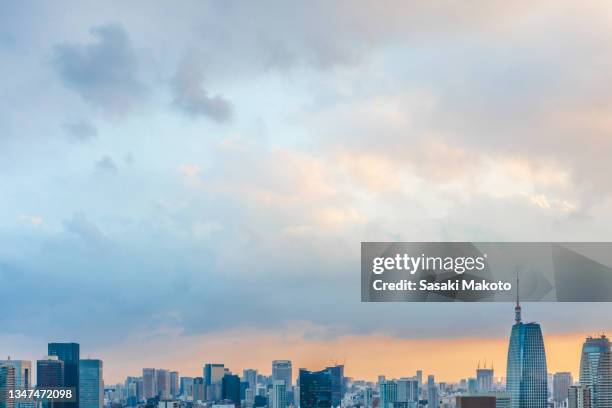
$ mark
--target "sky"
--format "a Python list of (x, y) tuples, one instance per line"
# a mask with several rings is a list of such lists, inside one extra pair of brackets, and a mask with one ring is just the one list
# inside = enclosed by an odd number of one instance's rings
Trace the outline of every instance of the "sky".
[[(344, 360), (347, 374), (373, 380), (378, 374), (411, 375), (418, 368), (451, 381), (472, 375), (479, 360), (494, 361), (498, 376), (502, 374), (513, 309), (511, 304), (361, 304), (359, 258), (360, 241), (608, 241), (612, 230), (612, 129), (610, 4), (598, 1), (495, 1), (451, 2), (356, 1), (264, 2), (212, 1), (153, 2), (29, 1), (0, 3), (0, 353), (34, 360), (44, 355), (49, 341), (79, 341), (82, 355), (105, 360), (105, 381), (115, 383), (147, 366), (175, 369), (196, 376), (205, 362), (225, 362), (235, 371), (251, 366), (270, 373), (270, 359), (294, 359), (294, 367), (315, 368)], [(610, 331), (612, 305), (531, 303), (524, 306), (526, 318), (542, 323), (550, 368), (577, 372), (580, 345), (586, 335)], [(422, 359), (427, 345), (434, 345), (439, 357)]]

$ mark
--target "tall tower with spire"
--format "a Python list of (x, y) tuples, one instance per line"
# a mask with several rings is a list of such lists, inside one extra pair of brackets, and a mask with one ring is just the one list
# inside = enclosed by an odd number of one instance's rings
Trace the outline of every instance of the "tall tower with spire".
[(537, 323), (523, 323), (521, 319), (521, 310), (518, 289), (519, 280), (517, 275), (515, 315), (515, 323), (512, 327), (508, 351), (507, 361), (506, 390), (510, 397), (510, 408), (547, 408), (547, 365), (541, 326)]

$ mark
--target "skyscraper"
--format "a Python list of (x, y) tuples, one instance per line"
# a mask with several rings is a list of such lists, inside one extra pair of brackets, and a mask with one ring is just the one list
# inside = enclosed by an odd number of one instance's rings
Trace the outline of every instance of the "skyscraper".
[(568, 389), (572, 386), (573, 382), (571, 373), (567, 372), (561, 372), (553, 374), (553, 401), (558, 405), (562, 404), (568, 397)]
[(411, 378), (402, 378), (396, 381), (397, 385), (397, 403), (406, 403), (407, 408), (415, 408), (418, 404), (419, 394), (419, 390), (418, 379), (415, 377)]
[(237, 375), (227, 374), (223, 376), (221, 385), (222, 393), (222, 399), (231, 401), (236, 407), (240, 407), (241, 402), (240, 395), (240, 377)]
[(397, 384), (393, 381), (384, 381), (379, 384), (379, 396), (380, 400), (379, 405), (380, 408), (393, 408), (395, 403), (397, 402)]
[(290, 360), (274, 360), (272, 363), (272, 381), (280, 380), (285, 381), (286, 387), (291, 387), (292, 383), (292, 364)]
[(271, 395), (270, 408), (287, 408), (288, 405), (287, 400), (287, 393), (286, 384), (284, 380), (273, 380), (273, 386)]
[(193, 398), (193, 387), (194, 381), (193, 377), (180, 377), (180, 379), (179, 394), (189, 400)]
[(545, 350), (540, 325), (536, 323), (521, 323), (521, 309), (518, 294), (518, 277), (517, 279), (517, 297), (515, 309), (515, 323), (512, 327), (508, 350), (506, 384), (507, 391), (510, 396), (511, 408), (547, 408), (547, 370)]
[(344, 396), (344, 365), (337, 365), (328, 367), (324, 369), (330, 373), (331, 383), (331, 402), (333, 407), (339, 407)]
[(568, 391), (568, 408), (591, 408), (590, 388), (584, 385), (579, 385), (577, 386), (571, 386)]
[(434, 375), (428, 375), (427, 393), (428, 397), (428, 408), (438, 408), (439, 406), (439, 400), (438, 389), (435, 383), (435, 380)]
[(373, 406), (373, 392), (372, 388), (368, 386), (364, 389), (363, 394), (363, 398), (364, 408), (372, 408)]
[(467, 381), (467, 390), (469, 394), (476, 394), (478, 391), (478, 382), (476, 378), (468, 378)]
[(161, 400), (166, 400), (171, 398), (170, 389), (171, 391), (171, 385), (170, 372), (165, 369), (156, 369), (155, 371), (157, 380), (156, 384), (157, 388), (157, 395)]
[(84, 359), (79, 362), (80, 371), (79, 375), (80, 393), (79, 400), (80, 408), (102, 408), (104, 400), (103, 364), (101, 360), (91, 359)]
[(153, 368), (143, 368), (143, 396), (145, 400), (153, 398), (157, 395), (157, 389), (156, 370)]
[(249, 389), (253, 390), (254, 391), (256, 390), (257, 380), (257, 370), (253, 369), (244, 369), (243, 372), (243, 381), (245, 381), (249, 383)]
[(79, 408), (79, 399), (80, 394), (79, 387), (79, 374), (80, 346), (76, 343), (48, 343), (48, 356), (57, 356), (59, 360), (64, 363), (64, 387), (74, 388), (75, 402), (61, 402), (55, 405), (60, 408)]
[(595, 389), (595, 395), (594, 404), (595, 408), (612, 408), (612, 353), (609, 351), (602, 353), (597, 372), (597, 381)]
[[(139, 403), (141, 396), (142, 398), (140, 386), (142, 379), (137, 377), (128, 376), (125, 381), (125, 391), (126, 405), (129, 407), (135, 407)], [(82, 388), (81, 392), (83, 395), (84, 391)], [(83, 378), (83, 373), (81, 373), (81, 378)]]
[[(64, 376), (64, 362), (60, 360), (57, 356), (47, 356), (43, 359), (37, 361), (37, 388), (56, 387), (63, 387), (65, 383)], [(56, 407), (61, 406), (60, 404), (52, 401), (43, 401), (42, 408), (51, 407)]]
[(207, 363), (204, 367), (203, 374), (203, 378), (206, 385), (212, 385), (210, 384), (220, 383), (225, 373), (224, 364), (217, 364)]
[(0, 364), (0, 408), (13, 408), (15, 404), (15, 400), (9, 397), (9, 391), (14, 390), (15, 388), (15, 366), (6, 364), (4, 365)]
[(331, 408), (331, 376), (329, 371), (325, 370), (314, 372), (309, 371), (305, 369), (300, 369), (298, 378), (300, 393), (300, 408)]
[(31, 388), (32, 386), (31, 380), (32, 370), (32, 365), (31, 361), (23, 360), (16, 360), (9, 359), (5, 360), (0, 360), (0, 365), (12, 365), (15, 369), (15, 388)]
[(221, 399), (222, 393), (221, 387), (221, 383), (222, 379), (225, 374), (225, 368), (223, 364), (206, 363), (203, 369), (203, 373), (205, 400), (212, 401)]
[(477, 368), (477, 391), (480, 393), (485, 393), (490, 392), (493, 388), (493, 380), (494, 372), (493, 368), (486, 368), (486, 364), (484, 368)]
[(205, 401), (206, 398), (205, 393), (205, 388), (204, 379), (201, 377), (195, 377), (193, 380), (193, 401)]
[(170, 394), (171, 398), (177, 398), (179, 395), (179, 373), (176, 371), (171, 371), (170, 374)]
[(46, 356), (45, 358), (37, 361), (37, 385), (39, 388), (48, 387), (62, 387), (64, 383), (64, 363), (59, 360), (57, 356)]
[(610, 379), (605, 369), (600, 369), (601, 362), (605, 354), (609, 354), (611, 350), (609, 339), (604, 335), (597, 338), (588, 337), (583, 345), (582, 350), (580, 364), (580, 384), (588, 388), (591, 401), (591, 408), (598, 408), (602, 401), (598, 401), (600, 392), (599, 391), (605, 383), (609, 383)]

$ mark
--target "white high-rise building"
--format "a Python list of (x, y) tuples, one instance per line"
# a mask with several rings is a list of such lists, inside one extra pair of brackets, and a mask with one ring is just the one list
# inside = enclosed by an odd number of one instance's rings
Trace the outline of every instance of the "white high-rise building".
[(287, 408), (287, 399), (286, 384), (284, 380), (274, 380), (272, 388), (270, 398), (270, 408)]
[(410, 408), (411, 407), (415, 407), (418, 405), (419, 393), (419, 380), (415, 377), (410, 378), (402, 378), (395, 381), (397, 384), (397, 403), (409, 403), (406, 405)]
[(477, 382), (477, 392), (482, 393), (487, 393), (493, 390), (493, 381), (494, 371), (491, 367), (490, 369), (486, 368), (477, 368), (477, 374), (476, 378)]

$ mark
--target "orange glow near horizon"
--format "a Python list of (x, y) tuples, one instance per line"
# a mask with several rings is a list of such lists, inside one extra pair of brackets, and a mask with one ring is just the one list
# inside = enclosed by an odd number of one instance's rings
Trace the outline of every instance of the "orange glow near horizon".
[[(375, 380), (380, 373), (390, 378), (413, 376), (418, 369), (423, 370), (424, 375), (434, 374), (437, 381), (456, 382), (463, 378), (474, 377), (479, 361), (482, 367), (486, 361), (488, 367), (494, 365), (495, 377), (505, 377), (506, 356), (508, 343), (508, 338), (495, 338), (403, 339), (384, 335), (342, 336), (329, 339), (310, 339), (300, 335), (281, 334), (274, 336), (260, 331), (236, 330), (213, 335), (199, 336), (177, 336), (169, 343), (161, 337), (156, 341), (147, 343), (129, 342), (140, 345), (136, 349), (124, 350), (120, 354), (108, 353), (110, 358), (105, 358), (105, 378), (108, 383), (122, 382), (126, 375), (139, 375), (143, 367), (165, 368), (179, 371), (180, 375), (191, 376), (201, 376), (204, 362), (222, 363), (235, 373), (242, 374), (243, 368), (255, 368), (264, 374), (270, 374), (272, 359), (292, 359), (294, 370), (294, 381), (298, 368), (317, 369), (336, 363), (345, 364), (345, 375), (356, 379)], [(549, 372), (569, 371), (577, 378), (581, 347), (587, 334), (583, 333), (544, 334)]]

